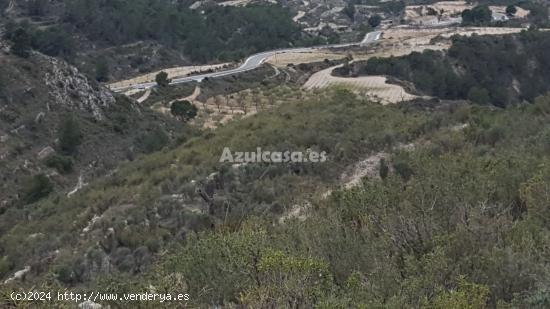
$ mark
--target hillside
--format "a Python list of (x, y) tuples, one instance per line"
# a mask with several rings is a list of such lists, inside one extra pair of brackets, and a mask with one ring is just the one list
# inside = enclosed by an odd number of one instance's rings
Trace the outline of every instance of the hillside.
[[(550, 295), (550, 31), (536, 28), (548, 22), (547, 6), (538, 1), (487, 0), (479, 4), (520, 7), (526, 15), (505, 22), (488, 21), (496, 27), (438, 27), (409, 24), (402, 12), (455, 16), (459, 12), (430, 11), (422, 5), (444, 8), (451, 4), (428, 1), (268, 1), (37, 0), (0, 2), (0, 308), (378, 308), (467, 309), (550, 308)], [(240, 68), (236, 62), (257, 51), (341, 41), (362, 43), (272, 51), (249, 57)], [(41, 296), (33, 292), (52, 293), (47, 301), (22, 299), (21, 295)], [(61, 300), (58, 293), (79, 294), (79, 299)], [(183, 294), (184, 300), (165, 300)], [(477, 5), (463, 2), (459, 8)]]
[(497, 37), (485, 36), (455, 37), (451, 48), (446, 52), (427, 50), (422, 53), (416, 52), (403, 57), (377, 58), (357, 62), (334, 71), (335, 75), (348, 76), (375, 75), (389, 75), (402, 80), (414, 83), (416, 90), (424, 94), (445, 99), (467, 99), (480, 104), (490, 104), (501, 107), (526, 101), (532, 102), (536, 97), (550, 91), (550, 55), (545, 52), (550, 46), (550, 33), (545, 31), (525, 31), (520, 34)]
[[(63, 195), (101, 175), (111, 171), (120, 161), (131, 160), (139, 154), (154, 151), (164, 146), (174, 139), (185, 135), (182, 124), (144, 108), (124, 97), (114, 96), (110, 91), (91, 80), (73, 67), (61, 60), (33, 52), (28, 58), (23, 58), (1, 51), (0, 56), (0, 165), (0, 177), (2, 181), (0, 196), (0, 213), (34, 202), (54, 191)], [(9, 224), (0, 227), (3, 232), (16, 221), (14, 217), (10, 217)]]
[(236, 61), (252, 53), (265, 50), (307, 43), (311, 36), (301, 32), (287, 10), (274, 5), (259, 5), (243, 7), (232, 7), (210, 6), (201, 10), (192, 10), (188, 1), (89, 1), (85, 0), (63, 1), (32, 0), (34, 1), (17, 2), (9, 12), (5, 12), (6, 36), (21, 27), (31, 38), (33, 47), (48, 55), (63, 57), (91, 76), (95, 76), (100, 80), (129, 78), (129, 76), (163, 67), (199, 63)]
[[(460, 300), (451, 290), (476, 296), (479, 302), (540, 305), (548, 278), (545, 253), (549, 232), (545, 224), (547, 139), (550, 99), (541, 96), (533, 106), (501, 110), (456, 103), (417, 102), (389, 108), (358, 99), (345, 91), (319, 93), (302, 103), (290, 103), (235, 123), (181, 145), (129, 163), (105, 179), (95, 183), (68, 199), (58, 196), (39, 202), (28, 209), (32, 215), (2, 235), (1, 242), (6, 258), (7, 272), (32, 266), (24, 284), (35, 284), (50, 276), (73, 289), (82, 289), (82, 284), (119, 291), (143, 290), (150, 285), (167, 292), (184, 289), (194, 296), (194, 305), (242, 303), (255, 307), (276, 306), (291, 301), (306, 307), (321, 303), (346, 307), (352, 304), (428, 307)], [(234, 149), (314, 149), (327, 151), (330, 160), (322, 164), (236, 165), (217, 163), (225, 146)], [(363, 160), (374, 167), (356, 188), (336, 190), (345, 181), (348, 168)], [(160, 257), (160, 268), (149, 268)], [(320, 272), (324, 281), (312, 280)], [(272, 295), (269, 301), (262, 295)]]

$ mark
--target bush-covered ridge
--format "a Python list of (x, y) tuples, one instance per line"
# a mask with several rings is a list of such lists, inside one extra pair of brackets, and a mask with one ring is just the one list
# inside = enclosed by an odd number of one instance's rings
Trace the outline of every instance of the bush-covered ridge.
[[(2, 217), (2, 226), (12, 226), (12, 222), (19, 222), (11, 231), (3, 234), (0, 243), (12, 266), (6, 272), (36, 261), (37, 270), (47, 270), (38, 257), (62, 248), (56, 262), (50, 270), (59, 273), (58, 267), (73, 269), (74, 274), (64, 279), (68, 285), (91, 280), (100, 275), (97, 257), (110, 257), (111, 269), (140, 273), (143, 269), (139, 264), (127, 263), (135, 258), (134, 254), (146, 248), (149, 256), (173, 241), (185, 239), (188, 234), (223, 224), (237, 227), (246, 216), (263, 214), (274, 219), (317, 190), (337, 183), (342, 168), (362, 158), (367, 152), (381, 149), (398, 142), (405, 143), (431, 128), (428, 119), (417, 113), (418, 118), (407, 118), (403, 112), (357, 100), (346, 92), (339, 92), (333, 96), (321, 95), (301, 103), (291, 102), (271, 112), (266, 112), (191, 140), (176, 149), (159, 152), (122, 167), (110, 177), (93, 185), (69, 199), (55, 196), (24, 209), (11, 208)], [(251, 165), (237, 169), (226, 165), (219, 166), (218, 161), (225, 146), (236, 151), (255, 151), (257, 146), (269, 150), (312, 150), (327, 151), (332, 160), (317, 166), (312, 164)], [(90, 227), (92, 232), (82, 233), (96, 215), (102, 219)], [(207, 203), (196, 189), (202, 189), (210, 198)], [(34, 253), (25, 249), (40, 246)], [(33, 233), (41, 236), (28, 238)]]
[[(80, 193), (76, 199), (51, 198), (27, 209), (32, 215), (26, 220), (14, 209), (8, 216), (24, 220), (0, 239), (10, 269), (19, 269), (27, 261), (34, 260), (33, 275), (51, 275), (72, 288), (83, 283), (103, 289), (126, 290), (147, 289), (150, 283), (158, 289), (175, 292), (179, 289), (189, 290), (194, 305), (241, 303), (254, 307), (268, 306), (283, 307), (290, 302), (305, 307), (321, 305), (347, 307), (363, 304), (368, 307), (415, 307), (438, 308), (447, 304), (513, 304), (544, 308), (549, 280), (546, 250), (550, 236), (546, 223), (548, 144), (550, 98), (541, 96), (533, 105), (498, 110), (465, 105), (436, 106), (420, 102), (398, 107), (381, 107), (355, 98), (347, 92), (339, 91), (301, 103), (289, 104), (230, 125), (173, 149), (150, 155), (121, 168), (116, 174)], [(331, 161), (319, 166), (251, 165), (237, 169), (216, 164), (223, 146), (253, 151), (255, 147), (328, 150)], [(387, 161), (391, 172), (382, 180), (369, 179), (359, 188), (334, 192), (327, 200), (319, 197), (337, 182), (343, 167), (361, 158), (367, 153), (385, 150), (391, 154)], [(294, 204), (312, 203), (304, 220), (288, 220), (280, 225), (278, 218)], [(172, 248), (164, 262), (152, 271), (148, 270), (161, 248)], [(198, 187), (216, 199), (209, 206), (196, 192)], [(401, 150), (400, 144), (414, 143), (414, 150)], [(101, 271), (109, 260), (110, 275)], [(54, 258), (47, 253), (60, 249)], [(51, 257), (48, 263), (39, 256)]]
[(298, 25), (294, 23), (289, 12), (278, 6), (219, 7), (215, 5), (207, 8), (203, 12), (189, 9), (190, 3), (178, 1), (119, 0), (113, 1), (100, 1), (74, 0), (55, 3), (40, 0), (31, 1), (23, 6), (25, 15), (37, 20), (50, 19), (56, 21), (49, 27), (34, 27), (30, 24), (8, 25), (8, 36), (19, 27), (23, 27), (32, 38), (32, 45), (46, 54), (63, 56), (69, 58), (86, 46), (78, 46), (83, 37), (100, 46), (116, 46), (148, 40), (156, 41), (169, 48), (183, 48), (185, 54), (193, 60), (202, 63), (217, 59), (224, 61), (238, 59), (255, 52), (288, 46), (300, 40), (301, 36)]
[(546, 52), (550, 47), (550, 32), (544, 31), (525, 31), (520, 34), (494, 37), (490, 36), (454, 37), (452, 46), (447, 53), (436, 51), (427, 50), (422, 53), (415, 52), (408, 56), (385, 58), (373, 58), (365, 62), (357, 62), (337, 72), (345, 75), (352, 74), (391, 75), (403, 80), (412, 81), (418, 90), (427, 94), (445, 99), (466, 99), (481, 104), (491, 104), (501, 107), (526, 101), (532, 102), (536, 97), (550, 91), (550, 54)]
[[(414, 151), (393, 151), (390, 161), (393, 171), (383, 180), (368, 179), (358, 188), (335, 192), (328, 199), (316, 201), (305, 220), (298, 219), (275, 225), (260, 218), (250, 218), (238, 226), (223, 226), (214, 231), (194, 235), (162, 264), (161, 272), (148, 279), (170, 292), (169, 284), (179, 277), (191, 295), (198, 295), (191, 301), (195, 305), (240, 303), (252, 307), (285, 307), (291, 304), (301, 307), (373, 308), (402, 307), (427, 308), (506, 308), (511, 307), (546, 308), (550, 299), (548, 292), (550, 275), (547, 249), (550, 244), (550, 231), (548, 227), (548, 196), (550, 173), (548, 151), (550, 97), (540, 97), (532, 106), (495, 110), (485, 107), (462, 106), (450, 113), (452, 120), (465, 122), (466, 126), (441, 127), (434, 133), (423, 134), (421, 139), (416, 141)], [(397, 169), (398, 164), (410, 167), (411, 173), (406, 177)], [(124, 283), (125, 288), (131, 290), (143, 285), (136, 281)], [(442, 113), (429, 113), (431, 119), (441, 119)]]

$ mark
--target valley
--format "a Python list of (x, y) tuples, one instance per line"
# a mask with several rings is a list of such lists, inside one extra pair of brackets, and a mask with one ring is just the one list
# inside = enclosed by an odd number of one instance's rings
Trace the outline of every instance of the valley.
[[(549, 242), (550, 140), (550, 21), (548, 4), (541, 1), (456, 1), (300, 0), (174, 1), (0, 0), (0, 308), (547, 308), (550, 300)], [(23, 291), (40, 291), (111, 294), (188, 295), (182, 301), (107, 299), (37, 301), (12, 297)], [(244, 154), (245, 161), (222, 160), (227, 151)], [(321, 154), (326, 160), (301, 160)], [(269, 160), (257, 154), (261, 151), (270, 153)], [(294, 158), (277, 160), (276, 153)]]

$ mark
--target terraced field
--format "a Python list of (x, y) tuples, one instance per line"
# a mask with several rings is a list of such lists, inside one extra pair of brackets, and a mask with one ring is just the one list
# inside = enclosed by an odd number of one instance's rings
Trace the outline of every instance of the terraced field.
[(403, 87), (396, 85), (386, 83), (387, 78), (383, 76), (365, 76), (353, 78), (340, 77), (332, 76), (331, 73), (335, 67), (331, 67), (315, 74), (304, 84), (303, 88), (308, 90), (326, 88), (326, 87), (337, 86), (349, 89), (361, 95), (369, 98), (382, 104), (388, 104), (408, 101), (418, 97), (417, 96), (407, 93)]

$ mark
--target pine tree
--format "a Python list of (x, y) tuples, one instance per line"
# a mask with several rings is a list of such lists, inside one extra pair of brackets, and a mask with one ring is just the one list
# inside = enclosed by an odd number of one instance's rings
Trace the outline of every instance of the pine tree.
[(30, 56), (31, 44), (31, 37), (26, 29), (20, 27), (15, 30), (11, 37), (13, 44), (11, 50), (14, 54), (20, 57), (26, 58)]
[(100, 58), (96, 64), (95, 71), (95, 77), (97, 81), (102, 82), (107, 82), (109, 79), (109, 67), (105, 58)]
[(161, 87), (166, 87), (170, 84), (171, 80), (169, 79), (168, 78), (168, 74), (165, 72), (163, 71), (159, 73), (156, 76), (155, 80), (158, 86)]
[(62, 152), (68, 155), (75, 155), (77, 151), (78, 147), (82, 141), (82, 135), (79, 123), (71, 116), (67, 116), (64, 120), (63, 118), (59, 131), (59, 145)]

